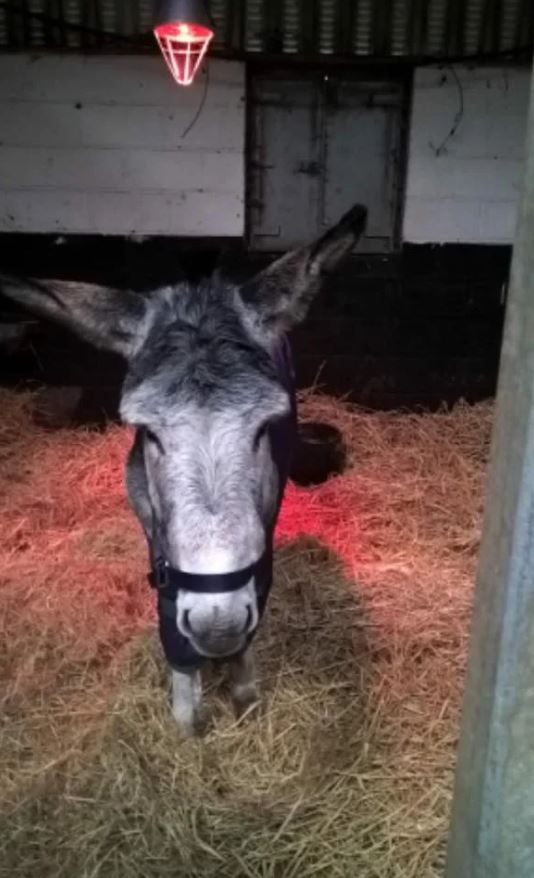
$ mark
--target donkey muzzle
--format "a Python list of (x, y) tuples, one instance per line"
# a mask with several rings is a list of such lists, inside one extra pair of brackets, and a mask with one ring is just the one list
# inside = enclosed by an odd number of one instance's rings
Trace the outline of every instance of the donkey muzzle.
[(199, 653), (208, 657), (219, 658), (235, 654), (245, 647), (249, 636), (257, 626), (258, 620), (257, 609), (250, 600), (236, 608), (234, 600), (228, 605), (222, 600), (213, 599), (207, 607), (204, 601), (202, 606), (184, 609), (178, 613), (178, 627), (182, 634), (188, 638)]

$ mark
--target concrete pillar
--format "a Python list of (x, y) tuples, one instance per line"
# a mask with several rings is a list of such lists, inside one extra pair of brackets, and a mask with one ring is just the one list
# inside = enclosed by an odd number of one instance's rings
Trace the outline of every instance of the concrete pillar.
[(527, 139), (525, 180), (512, 263), (511, 280), (503, 345), (490, 469), (460, 740), (446, 874), (447, 878), (534, 878), (534, 91), (532, 87)]

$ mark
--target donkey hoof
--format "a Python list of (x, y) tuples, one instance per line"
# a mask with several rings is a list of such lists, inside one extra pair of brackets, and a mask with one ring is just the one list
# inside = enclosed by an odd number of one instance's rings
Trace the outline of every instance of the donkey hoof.
[(250, 712), (255, 711), (261, 706), (261, 699), (259, 691), (255, 686), (249, 685), (236, 687), (232, 690), (232, 700), (237, 717), (239, 718)]
[(196, 736), (197, 730), (195, 723), (189, 722), (185, 722), (181, 719), (177, 717), (173, 714), (175, 722), (175, 726), (181, 739), (190, 739)]
[(172, 710), (172, 715), (181, 738), (187, 739), (194, 737), (198, 732), (198, 717), (196, 713), (192, 714), (188, 711), (186, 712), (175, 707)]

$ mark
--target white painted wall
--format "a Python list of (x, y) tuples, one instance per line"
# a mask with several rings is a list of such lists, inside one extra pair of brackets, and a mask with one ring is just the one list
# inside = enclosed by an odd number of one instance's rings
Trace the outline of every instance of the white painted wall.
[(463, 115), (455, 133), (438, 156), (436, 151), (451, 129), (460, 105), (460, 92), (457, 81), (450, 68), (421, 68), (415, 72), (409, 147), (408, 171), (404, 221), (404, 240), (408, 242), (505, 243), (513, 242), (518, 202), (522, 179), (530, 74), (528, 69), (496, 68), (469, 68), (455, 66), (463, 98)]
[(209, 60), (209, 85), (202, 113), (187, 137), (182, 134), (195, 115), (205, 90), (203, 77), (191, 87), (177, 87), (160, 57), (125, 56), (33, 56), (16, 54), (0, 56), (0, 232), (45, 232), (197, 236), (242, 236), (244, 226), (245, 66), (237, 62)]

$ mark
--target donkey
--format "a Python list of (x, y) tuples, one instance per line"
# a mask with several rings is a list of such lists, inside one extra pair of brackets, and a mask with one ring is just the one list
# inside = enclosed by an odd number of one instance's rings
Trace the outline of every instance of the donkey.
[(126, 483), (129, 501), (144, 530), (150, 561), (149, 580), (157, 594), (160, 639), (172, 674), (172, 711), (184, 734), (193, 734), (202, 708), (201, 668), (208, 659), (229, 662), (232, 700), (239, 715), (259, 699), (251, 642), (264, 610), (272, 580), (273, 534), (289, 472), (296, 422), (295, 383), (286, 332), (304, 318), (325, 272), (335, 267), (352, 250), (367, 224), (367, 209), (358, 204), (314, 244), (287, 253), (251, 279), (236, 285), (217, 274), (194, 285), (186, 282), (158, 289), (148, 295), (74, 282), (26, 280), (0, 275), (3, 292), (29, 309), (65, 325), (87, 341), (122, 355), (128, 364), (120, 401), (121, 420), (137, 429), (126, 467)]

